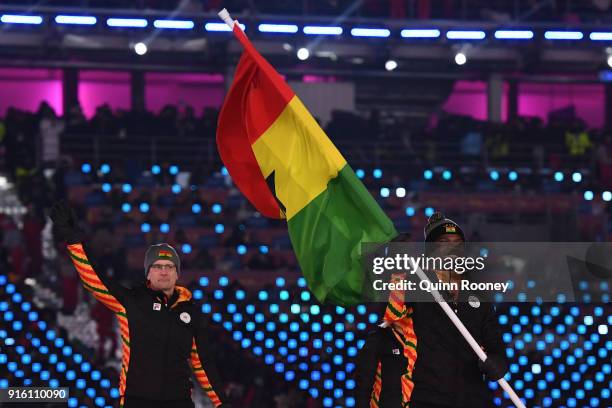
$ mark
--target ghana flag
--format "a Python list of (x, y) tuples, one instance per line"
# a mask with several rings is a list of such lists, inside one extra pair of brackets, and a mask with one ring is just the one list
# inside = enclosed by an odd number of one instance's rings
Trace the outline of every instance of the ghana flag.
[(257, 51), (238, 25), (233, 23), (233, 33), (245, 49), (236, 68), (235, 76), (220, 113), (216, 138), (219, 154), (235, 184), (260, 213), (270, 218), (286, 218), (291, 241), (303, 274), (311, 291), (320, 302), (348, 306), (362, 301), (361, 295), (364, 278), (361, 262), (361, 242), (385, 243), (397, 235), (395, 228), (340, 153), (286, 82)]

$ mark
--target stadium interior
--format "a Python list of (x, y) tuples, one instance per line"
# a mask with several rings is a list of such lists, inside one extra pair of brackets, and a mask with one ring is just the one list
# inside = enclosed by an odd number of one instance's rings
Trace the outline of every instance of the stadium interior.
[[(218, 155), (215, 139), (218, 114), (242, 50), (215, 13), (225, 6), (244, 27), (246, 34), (299, 95), (398, 230), (419, 242), (428, 216), (441, 209), (464, 227), (471, 242), (508, 241), (608, 242), (612, 236), (612, 36), (612, 3), (607, 1), (334, 0), (272, 1), (70, 0), (12, 1), (0, 6), (0, 386), (70, 387), (69, 407), (117, 407), (121, 338), (113, 315), (84, 291), (64, 248), (54, 242), (47, 211), (57, 199), (67, 198), (85, 223), (90, 256), (97, 270), (129, 285), (143, 280), (143, 253), (150, 243), (166, 241), (178, 249), (183, 263), (180, 282), (190, 289), (209, 326), (221, 372), (235, 407), (354, 407), (355, 358), (367, 334), (380, 322), (382, 306), (364, 304), (348, 308), (320, 304), (309, 291), (294, 254), (285, 222), (261, 217), (236, 187)], [(594, 295), (571, 302), (520, 304), (500, 303), (497, 308), (511, 370), (505, 377), (530, 407), (609, 407), (612, 387), (610, 287), (602, 280)], [(494, 382), (495, 406), (513, 406)], [(194, 393), (197, 408), (211, 406), (201, 390)]]

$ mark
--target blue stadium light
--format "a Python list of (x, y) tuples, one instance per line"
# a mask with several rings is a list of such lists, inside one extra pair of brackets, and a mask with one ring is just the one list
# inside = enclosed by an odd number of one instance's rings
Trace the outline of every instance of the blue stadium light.
[(174, 194), (179, 194), (181, 191), (181, 187), (180, 185), (175, 183), (176, 184), (173, 184), (171, 189)]
[(96, 17), (90, 16), (66, 15), (57, 15), (55, 18), (55, 23), (59, 24), (76, 25), (96, 25), (97, 21)]
[(83, 163), (81, 167), (81, 171), (86, 174), (90, 173), (92, 168), (90, 164), (88, 163)]
[(576, 183), (578, 183), (582, 181), (582, 174), (579, 172), (574, 172), (572, 175), (572, 180)]
[(202, 208), (201, 204), (195, 203), (192, 205), (192, 212), (195, 214), (197, 214), (201, 212)]
[(381, 28), (372, 28), (356, 27), (351, 29), (351, 35), (354, 37), (369, 37), (386, 38), (390, 36), (390, 30)]
[(188, 254), (192, 252), (192, 248), (190, 244), (186, 243), (182, 245), (182, 251), (184, 254)]
[(319, 26), (307, 25), (303, 27), (303, 33), (309, 35), (342, 35), (343, 31), (342, 27), (336, 26)]
[(9, 321), (11, 321), (13, 318), (13, 312), (11, 311), (6, 311), (4, 314), (4, 320)]
[[(602, 200), (608, 202), (612, 200), (612, 192), (608, 191), (604, 191), (602, 194)], [(606, 282), (601, 282), (604, 283)]]
[(204, 287), (208, 286), (209, 282), (209, 281), (208, 277), (201, 277), (199, 280), (199, 285), (203, 287)]
[(499, 178), (500, 176), (498, 171), (496, 170), (492, 170), (489, 175), (490, 175), (491, 180), (495, 181), (499, 180)]
[(151, 172), (156, 175), (161, 173), (161, 167), (158, 165), (153, 165), (151, 168)]
[(382, 178), (383, 173), (381, 169), (377, 168), (373, 170), (373, 176), (375, 179), (379, 179)]
[(247, 250), (247, 247), (245, 245), (241, 244), (236, 247), (236, 250), (239, 255), (243, 255), (246, 254)]
[(423, 176), (425, 180), (431, 180), (433, 177), (433, 172), (430, 170), (428, 169), (424, 171)]
[(285, 290), (282, 290), (279, 294), (279, 298), (283, 301), (287, 301), (289, 298), (289, 292)]
[(179, 172), (179, 167), (176, 165), (171, 165), (169, 168), (169, 173), (172, 175), (177, 175)]
[(36, 25), (40, 25), (43, 20), (41, 16), (33, 15), (21, 15), (3, 14), (0, 18), (0, 22), (8, 24), (15, 24)]
[(263, 303), (264, 302), (268, 300), (268, 293), (265, 291), (260, 291), (258, 295), (259, 301), (260, 299)]
[(533, 39), (534, 35), (533, 31), (529, 30), (498, 30), (494, 32), (495, 39)]
[(161, 223), (163, 224), (160, 224), (160, 232), (166, 234), (164, 233), (168, 233), (170, 231), (170, 227), (169, 224), (165, 223)]
[(558, 171), (554, 173), (554, 177), (555, 181), (560, 182), (562, 182), (564, 179), (564, 174), (562, 172)]
[(218, 281), (220, 286), (226, 287), (229, 283), (229, 278), (225, 276), (221, 276)]
[(590, 201), (593, 200), (594, 196), (594, 193), (592, 191), (588, 190), (584, 192), (584, 198), (586, 201)]
[(128, 203), (123, 203), (121, 208), (124, 213), (127, 213), (131, 211), (131, 205)]
[(181, 29), (186, 30), (193, 29), (195, 25), (192, 20), (182, 20), (162, 19), (158, 19), (153, 22), (154, 28), (165, 29)]
[(436, 29), (402, 29), (400, 33), (401, 37), (406, 38), (436, 38), (440, 37), (440, 30)]
[(147, 233), (151, 231), (151, 227), (149, 223), (142, 223), (141, 226), (141, 230), (143, 233)]
[(224, 228), (225, 229), (223, 224), (216, 224), (215, 227), (215, 232), (218, 234), (222, 234), (224, 232)]
[(305, 291), (303, 291), (300, 296), (302, 300), (302, 301), (306, 302), (310, 301), (310, 297), (311, 297), (309, 292)]
[(612, 32), (591, 32), (589, 36), (590, 39), (594, 41), (612, 41)]
[(415, 211), (414, 207), (410, 207), (412, 206), (406, 208), (405, 212), (408, 217), (411, 217), (415, 215)]
[(384, 198), (385, 198), (389, 197), (390, 193), (390, 192), (389, 188), (385, 187), (384, 187), (380, 189), (380, 196)]
[(260, 245), (259, 248), (259, 252), (263, 254), (267, 254), (269, 251), (269, 249), (267, 245)]
[(515, 171), (510, 171), (508, 174), (508, 179), (511, 181), (516, 181), (518, 178), (518, 173)]
[(23, 324), (19, 321), (14, 321), (12, 326), (13, 328), (13, 330), (18, 331), (22, 330), (23, 326)]
[(449, 170), (444, 170), (442, 174), (443, 179), (447, 181), (451, 179), (452, 177), (452, 172)]
[(359, 179), (363, 179), (365, 176), (365, 171), (362, 169), (357, 169), (355, 172), (357, 176)]
[(294, 24), (277, 24), (263, 23), (258, 25), (258, 32), (269, 33), (278, 33), (293, 34), (298, 32), (298, 26)]
[(132, 188), (131, 184), (127, 183), (124, 183), (122, 186), (122, 191), (127, 194), (131, 193), (132, 189)]
[(148, 26), (148, 20), (141, 18), (108, 18), (106, 22), (107, 26), (112, 27), (140, 28), (144, 28)]
[(217, 214), (221, 213), (222, 209), (222, 206), (220, 204), (216, 203), (214, 204), (213, 204), (211, 208), (213, 213), (216, 214)]
[(142, 203), (140, 203), (139, 208), (142, 213), (147, 213), (150, 209), (150, 207), (148, 203), (144, 202)]
[(110, 165), (109, 165), (105, 163), (100, 166), (100, 170), (102, 174), (106, 174), (110, 173), (111, 169)]
[(395, 190), (396, 195), (398, 198), (402, 198), (406, 196), (406, 189), (402, 187), (396, 188), (396, 192)]
[(446, 34), (446, 38), (453, 40), (481, 40), (485, 38), (487, 34), (483, 31), (477, 30), (449, 30)]
[(544, 37), (549, 40), (581, 40), (584, 36), (582, 32), (578, 31), (545, 31)]
[(21, 294), (17, 293), (14, 293), (12, 297), (13, 301), (13, 302), (20, 303), (22, 301), (22, 297)]
[(431, 207), (426, 207), (424, 211), (425, 215), (428, 217), (429, 217), (436, 211)]
[(102, 186), (102, 191), (106, 193), (110, 192), (112, 188), (111, 184), (109, 183), (103, 183)]
[[(206, 31), (211, 32), (228, 32), (232, 31), (230, 27), (226, 24), (225, 23), (213, 22), (207, 22), (204, 27)], [(246, 31), (246, 26), (243, 24), (239, 24), (240, 28), (244, 31)]]
[(285, 279), (282, 277), (277, 277), (275, 283), (277, 287), (284, 287), (286, 283)]

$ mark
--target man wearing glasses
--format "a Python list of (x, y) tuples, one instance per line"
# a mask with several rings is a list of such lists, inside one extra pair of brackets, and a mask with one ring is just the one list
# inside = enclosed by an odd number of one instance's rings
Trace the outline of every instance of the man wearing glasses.
[(144, 262), (145, 284), (134, 288), (127, 288), (108, 278), (96, 274), (84, 250), (83, 233), (78, 224), (76, 213), (63, 200), (52, 207), (50, 215), (54, 225), (54, 236), (58, 240), (66, 243), (72, 261), (86, 290), (114, 312), (119, 322), (123, 353), (119, 379), (120, 407), (127, 408), (194, 408), (191, 397), (190, 364), (193, 369), (195, 376), (215, 407), (228, 407), (219, 392), (220, 388), (217, 371), (212, 361), (201, 314), (192, 300), (190, 290), (176, 285), (180, 268), (180, 259), (174, 248), (165, 243), (150, 246), (146, 252)]

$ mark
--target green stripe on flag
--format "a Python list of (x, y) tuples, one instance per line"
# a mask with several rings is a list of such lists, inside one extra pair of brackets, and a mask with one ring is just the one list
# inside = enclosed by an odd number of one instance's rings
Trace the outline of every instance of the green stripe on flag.
[(365, 277), (361, 262), (361, 244), (366, 242), (385, 243), (394, 238), (397, 234), (392, 222), (384, 213), (348, 164), (339, 172), (337, 177), (329, 181), (326, 189), (293, 217), (288, 220), (288, 227), (293, 246), (303, 273), (312, 292), (320, 302), (346, 306), (358, 304), (364, 300), (362, 294)]

